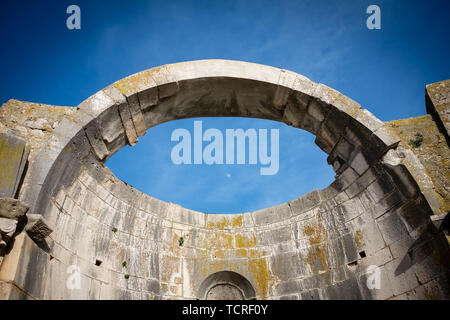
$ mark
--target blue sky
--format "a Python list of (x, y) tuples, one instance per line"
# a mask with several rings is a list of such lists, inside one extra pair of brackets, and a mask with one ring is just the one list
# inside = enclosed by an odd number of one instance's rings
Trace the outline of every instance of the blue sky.
[[(383, 120), (412, 117), (425, 114), (424, 89), (426, 84), (450, 78), (450, 42), (447, 34), (450, 29), (450, 2), (433, 0), (423, 1), (389, 0), (317, 1), (123, 1), (3, 0), (0, 10), (0, 38), (2, 45), (0, 52), (0, 104), (11, 98), (57, 105), (75, 106), (94, 93), (115, 81), (136, 72), (163, 64), (184, 61), (216, 58), (249, 61), (292, 70), (336, 89), (355, 100)], [(325, 188), (333, 179), (333, 172), (326, 162), (326, 156), (314, 144), (313, 135), (274, 122), (249, 119), (203, 119), (204, 128), (278, 128), (280, 132), (280, 170), (276, 176), (259, 176), (259, 166), (250, 165), (176, 166), (170, 161), (170, 153), (174, 143), (170, 141), (171, 132), (177, 128), (193, 128), (193, 119), (167, 123), (149, 130), (134, 148), (125, 147), (106, 163), (117, 176), (137, 188), (163, 200), (175, 202), (194, 210), (225, 213), (252, 211), (291, 200), (315, 188)], [(81, 30), (67, 30), (66, 25), (66, 8), (73, 3), (81, 7)], [(366, 25), (366, 9), (371, 3), (381, 7), (381, 30), (367, 30)]]

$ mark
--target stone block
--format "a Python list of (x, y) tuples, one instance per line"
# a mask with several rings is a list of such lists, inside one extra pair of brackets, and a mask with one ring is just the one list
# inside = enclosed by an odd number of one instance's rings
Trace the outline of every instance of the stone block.
[(300, 124), (300, 128), (309, 132), (315, 135), (319, 130), (321, 123), (321, 122), (317, 120), (312, 116), (307, 113), (305, 114), (304, 114), (303, 118)]
[(139, 100), (138, 95), (133, 95), (129, 97), (127, 97), (127, 101), (130, 109), (132, 120), (138, 137), (145, 135), (146, 131), (146, 127)]
[(20, 259), (15, 267), (14, 281), (17, 285), (19, 287), (33, 297), (42, 297), (44, 292), (45, 280), (48, 275), (43, 272), (38, 272), (46, 269), (50, 256), (45, 251), (40, 248), (29, 238), (25, 236), (21, 245), (19, 249), (20, 253)]
[(337, 91), (327, 86), (322, 84), (318, 84), (313, 94), (312, 95), (322, 101), (332, 105), (341, 111), (353, 116), (357, 113), (357, 112), (361, 107), (360, 105), (351, 99), (343, 95)]
[(47, 221), (40, 215), (36, 214), (31, 214), (27, 215), (27, 223), (25, 227), (25, 229), (28, 235), (37, 243), (42, 241), (50, 235), (53, 231), (48, 225)]
[(290, 253), (285, 253), (273, 255), (269, 258), (270, 265), (270, 269), (273, 275), (282, 281), (288, 281), (305, 275), (307, 271), (303, 262), (300, 256), (296, 252)]
[(0, 197), (7, 197), (14, 198), (16, 194), (22, 178), (24, 168), (27, 161), (30, 150), (30, 147), (25, 140), (12, 134), (10, 134), (5, 132), (0, 134), (0, 168), (1, 166), (0, 175)]
[(429, 217), (433, 214), (431, 210), (426, 202), (422, 197), (418, 197), (417, 199), (411, 200), (407, 202), (397, 209), (397, 213), (403, 222), (409, 233), (411, 233), (415, 230), (417, 230), (421, 227), (423, 227), (428, 224), (430, 220)]
[(252, 213), (254, 222), (256, 226), (261, 226), (273, 223), (284, 221), (291, 217), (291, 207), (286, 203), (277, 206), (257, 211)]
[(391, 148), (395, 148), (398, 144), (400, 141), (392, 132), (391, 133), (387, 127), (388, 126), (383, 126), (374, 131), (373, 135), (383, 142), (386, 147), (386, 150)]
[(16, 284), (0, 281), (0, 301), (13, 300), (34, 300), (34, 298), (33, 298), (27, 294), (22, 290), (15, 285)]
[(328, 294), (328, 298), (336, 300), (361, 300), (362, 296), (358, 284), (357, 280), (353, 278), (347, 279), (341, 282), (336, 284), (332, 287), (328, 287), (329, 290), (323, 292)]
[(354, 237), (356, 245), (357, 251), (360, 252), (364, 251), (366, 256), (374, 253), (380, 250), (385, 247), (384, 239), (381, 234), (377, 224), (373, 218), (369, 213), (366, 212), (361, 215), (353, 220), (349, 223), (353, 232)]
[(109, 151), (104, 141), (96, 120), (93, 120), (85, 129), (86, 135), (92, 147), (97, 158), (101, 161), (110, 155)]
[(339, 186), (339, 190), (344, 190), (348, 187), (355, 181), (358, 179), (359, 175), (350, 167), (346, 168), (342, 173), (337, 176), (335, 181)]
[(258, 232), (256, 234), (257, 241), (259, 245), (268, 245), (275, 244), (287, 241), (289, 240), (293, 240), (292, 231), (290, 226), (286, 226), (276, 229), (271, 229)]
[(426, 86), (426, 105), (427, 113), (431, 114), (437, 123), (439, 128), (444, 134), (448, 142), (450, 134), (450, 80), (445, 80), (443, 81), (434, 83)]
[(326, 200), (332, 199), (332, 198), (336, 197), (339, 192), (334, 186), (333, 184), (330, 184), (328, 187), (322, 190), (320, 190), (321, 198), (321, 199)]
[(158, 93), (158, 89), (157, 87), (153, 87), (146, 90), (142, 91), (138, 93), (138, 97), (140, 105), (141, 110), (144, 112), (150, 108), (151, 107), (157, 105), (159, 101)]
[(374, 198), (375, 204), (383, 199), (389, 194), (394, 191), (394, 186), (393, 184), (387, 175), (383, 175), (379, 177), (366, 188), (366, 190), (370, 195), (373, 200)]
[(292, 87), (296, 79), (296, 74), (292, 72), (285, 70), (280, 70), (280, 73), (278, 83), (273, 102), (273, 105), (278, 109), (282, 110), (286, 104), (289, 96), (292, 91)]
[(320, 204), (321, 200), (319, 191), (315, 190), (313, 190), (305, 195), (294, 200), (288, 203), (291, 209), (292, 213), (293, 216), (297, 215), (312, 209)]
[[(341, 137), (336, 145), (333, 150), (333, 153), (338, 155), (339, 157), (347, 162), (351, 159), (355, 160), (353, 159), (353, 155), (355, 151), (355, 146), (348, 141), (348, 140), (343, 137)], [(361, 173), (357, 171), (360, 175)], [(352, 167), (355, 168), (355, 166)]]
[(408, 251), (413, 248), (413, 245), (415, 241), (413, 238), (408, 235), (404, 237), (393, 242), (389, 245), (390, 250), (392, 254), (393, 258), (399, 258), (401, 259), (408, 258), (408, 261), (410, 261), (410, 257), (408, 257)]
[(163, 99), (171, 96), (175, 94), (179, 89), (179, 85), (177, 80), (175, 76), (167, 66), (162, 66), (157, 68), (151, 69), (151, 76), (155, 81), (158, 86), (158, 93), (159, 99)]
[(104, 90), (101, 90), (84, 101), (80, 104), (77, 108), (94, 118), (98, 116), (110, 107), (116, 104), (113, 98), (108, 95)]
[(394, 295), (399, 295), (412, 290), (413, 289), (418, 286), (417, 278), (414, 273), (414, 269), (410, 268), (403, 272), (399, 266), (403, 260), (400, 259), (396, 259), (390, 262), (385, 265), (389, 279), (390, 284), (391, 284)]
[(296, 294), (302, 291), (302, 282), (298, 280), (292, 280), (290, 281), (282, 282), (277, 285), (274, 286), (273, 293), (276, 296), (285, 296), (289, 295)]
[(130, 110), (128, 103), (123, 103), (118, 106), (119, 113), (123, 124), (128, 141), (128, 143), (132, 146), (134, 146), (138, 141), (136, 130), (133, 122)]
[(358, 254), (356, 246), (353, 235), (349, 233), (342, 236), (341, 239), (345, 255), (346, 261), (347, 264), (351, 263), (357, 260), (358, 258)]
[(306, 95), (311, 96), (314, 92), (316, 90), (317, 84), (313, 82), (309, 79), (308, 78), (301, 75), (297, 74), (292, 89), (296, 91), (296, 94), (300, 92)]
[[(342, 242), (338, 239), (331, 239), (326, 243), (327, 249), (327, 257), (328, 263), (330, 268), (338, 268), (344, 265), (346, 261), (345, 262), (345, 257)], [(336, 281), (342, 281), (337, 279), (336, 279)]]
[(301, 300), (319, 300), (321, 299), (319, 290), (318, 289), (314, 289), (306, 292), (302, 292), (300, 296), (301, 296)]
[(331, 152), (342, 135), (345, 131), (346, 126), (348, 122), (348, 118), (344, 116), (340, 113), (330, 108), (326, 118), (321, 124), (320, 128), (317, 132), (317, 134), (315, 142), (322, 150), (328, 154)]
[(396, 213), (391, 211), (384, 216), (377, 220), (380, 230), (385, 241), (386, 245), (389, 245), (395, 241), (396, 241), (409, 235), (403, 223), (399, 217)]
[(370, 269), (370, 266), (376, 266), (380, 267), (393, 260), (394, 258), (389, 247), (385, 247), (380, 250), (374, 253), (369, 252), (365, 258), (361, 258), (358, 262), (358, 266), (357, 271), (358, 274), (365, 273)]
[(175, 222), (187, 224), (193, 226), (202, 227), (200, 226), (205, 226), (206, 220), (205, 214), (195, 211), (187, 209), (175, 204), (174, 204), (168, 208), (168, 212), (166, 218), (171, 220)]
[(350, 166), (360, 175), (362, 175), (370, 166), (371, 165), (362, 152), (357, 152), (352, 159), (350, 163)]
[(372, 135), (372, 131), (368, 129), (362, 124), (360, 122), (353, 120), (355, 119), (350, 119), (345, 129), (344, 137), (351, 143), (357, 147), (357, 149), (360, 149), (368, 145), (370, 138)]
[(289, 101), (286, 106), (284, 110), (282, 121), (288, 125), (298, 128), (302, 128), (303, 120), (304, 117), (306, 113), (307, 107), (307, 105), (305, 105), (300, 102), (296, 101), (296, 99), (291, 99), (294, 101)]
[(366, 109), (362, 109), (358, 111), (355, 117), (356, 120), (361, 123), (368, 129), (373, 132), (377, 130), (383, 126), (384, 125), (383, 121), (380, 120), (374, 116), (371, 112)]
[(98, 116), (96, 120), (101, 133), (103, 139), (107, 145), (113, 144), (115, 141), (119, 140), (120, 137), (125, 135), (124, 127), (123, 127), (121, 118), (119, 112), (118, 106), (114, 105)]
[(440, 236), (422, 243), (417, 244), (417, 239), (408, 252), (408, 254), (411, 258), (412, 268), (417, 278), (420, 283), (426, 283), (432, 280), (441, 277), (449, 276), (450, 265), (450, 261), (444, 257), (450, 253), (447, 243), (447, 240)]
[(254, 227), (253, 214), (254, 213), (247, 212), (242, 214), (242, 226), (246, 228), (253, 227)]
[(377, 178), (378, 172), (373, 168), (372, 168), (368, 170), (354, 181), (345, 191), (345, 193), (350, 197), (348, 198), (352, 198), (354, 197), (364, 190)]
[(28, 212), (29, 208), (27, 205), (20, 201), (16, 199), (10, 198), (0, 198), (0, 217), (4, 218), (17, 220), (21, 218)]
[(316, 121), (320, 123), (324, 121), (327, 115), (330, 110), (330, 106), (319, 101), (314, 99), (311, 99), (308, 105), (307, 112), (310, 116), (314, 118)]
[(293, 294), (291, 295), (284, 295), (279, 297), (278, 299), (281, 300), (299, 300), (298, 294)]

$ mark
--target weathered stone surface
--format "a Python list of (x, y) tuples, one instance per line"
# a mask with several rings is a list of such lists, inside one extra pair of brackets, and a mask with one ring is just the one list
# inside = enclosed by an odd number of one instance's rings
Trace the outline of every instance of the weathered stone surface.
[(287, 204), (283, 204), (277, 206), (266, 209), (260, 210), (253, 213), (253, 219), (256, 226), (260, 226), (269, 224), (277, 222), (283, 221), (291, 217), (291, 207)]
[(279, 109), (283, 109), (285, 106), (288, 100), (289, 95), (292, 91), (291, 89), (294, 84), (296, 80), (297, 75), (295, 73), (285, 70), (281, 70), (277, 89), (275, 93), (274, 99), (273, 103), (275, 107)]
[(7, 248), (8, 245), (18, 231), (18, 225), (23, 219), (29, 208), (28, 206), (20, 202), (19, 200), (10, 198), (0, 198), (0, 256), (4, 255), (3, 249)]
[[(2, 218), (0, 216), (0, 234), (6, 235), (7, 237), (11, 238), (16, 230), (17, 226), (17, 220), (12, 219)], [(6, 242), (4, 241), (2, 241), (2, 245), (5, 246), (6, 246)]]
[(94, 120), (89, 124), (87, 128), (85, 128), (86, 135), (95, 153), (95, 154), (99, 160), (102, 160), (109, 156), (109, 151), (104, 141), (96, 120)]
[(447, 213), (448, 214), (434, 215), (430, 216), (431, 220), (433, 224), (437, 230), (446, 232), (446, 234), (448, 234), (450, 230), (449, 229), (450, 224), (449, 223), (450, 219), (450, 215)]
[(135, 145), (138, 141), (136, 130), (134, 126), (130, 109), (128, 104), (127, 103), (123, 103), (118, 106), (119, 110), (120, 118), (121, 116), (122, 123), (125, 129), (126, 137), (127, 135), (128, 142), (131, 146)]
[(427, 112), (433, 116), (438, 126), (442, 128), (442, 132), (446, 135), (447, 141), (450, 137), (450, 80), (443, 81), (427, 85), (426, 88), (426, 104)]
[(132, 118), (135, 129), (138, 136), (143, 136), (146, 132), (147, 127), (146, 129), (145, 123), (141, 109), (139, 99), (137, 95), (134, 95), (127, 98), (128, 104), (129, 105)]
[(16, 199), (10, 198), (0, 198), (0, 217), (17, 220), (25, 215), (29, 209), (29, 207), (25, 204)]
[(293, 215), (297, 215), (307, 211), (319, 205), (321, 200), (319, 191), (315, 190), (305, 195), (290, 202), (289, 201), (289, 205), (291, 209)]
[[(44, 106), (11, 100), (0, 109), (0, 132), (14, 133), (30, 142), (32, 155), (19, 199), (29, 201), (28, 223), (0, 265), (0, 297), (16, 298), (16, 287), (28, 297), (39, 299), (192, 299), (198, 298), (291, 299), (397, 299), (434, 297), (440, 299), (448, 299), (448, 241), (429, 216), (448, 207), (446, 156), (449, 151), (430, 116), (424, 120), (383, 123), (355, 102), (332, 89), (289, 71), (249, 63), (212, 60), (181, 63), (150, 69), (123, 79), (93, 95), (75, 109)], [(151, 127), (167, 121), (201, 116), (239, 116), (277, 120), (316, 134), (316, 142), (329, 156), (328, 161), (336, 170), (336, 181), (322, 191), (315, 190), (290, 202), (256, 212), (228, 215), (204, 214), (153, 198), (138, 191), (116, 178), (102, 162), (128, 143), (132, 144)], [(9, 217), (1, 224), (5, 238), (17, 232), (21, 213), (0, 208), (0, 214)], [(371, 290), (365, 285), (370, 275), (367, 268), (375, 265), (381, 269), (381, 289)], [(407, 140), (412, 129), (428, 128), (421, 147), (412, 148)], [(80, 290), (68, 290), (64, 285), (73, 266), (80, 272)]]
[(406, 228), (396, 212), (391, 212), (384, 216), (378, 220), (378, 224), (386, 245), (390, 245), (393, 242), (408, 235)]
[(29, 214), (31, 215), (27, 215), (27, 223), (25, 227), (25, 229), (28, 234), (34, 241), (38, 242), (43, 240), (49, 236), (52, 232), (53, 231), (48, 225), (44, 218), (40, 215), (34, 214)]

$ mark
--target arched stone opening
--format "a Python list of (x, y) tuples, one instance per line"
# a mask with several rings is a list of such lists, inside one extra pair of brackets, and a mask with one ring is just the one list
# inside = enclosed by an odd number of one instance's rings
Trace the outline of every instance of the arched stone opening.
[[(429, 216), (440, 208), (423, 182), (427, 180), (420, 171), (411, 171), (411, 163), (417, 163), (414, 153), (396, 147), (400, 141), (385, 124), (355, 102), (332, 89), (289, 71), (249, 63), (214, 60), (183, 63), (159, 67), (127, 77), (100, 91), (79, 105), (77, 111), (63, 119), (31, 164), (20, 198), (31, 206), (31, 213), (42, 215), (55, 230), (47, 244), (47, 253), (25, 240), (24, 257), (17, 268), (25, 276), (16, 280), (29, 295), (36, 298), (109, 298), (132, 299), (163, 298), (195, 298), (206, 276), (225, 270), (240, 274), (253, 284), (256, 298), (347, 299), (385, 299), (425, 289), (433, 283), (440, 285), (440, 298), (449, 295), (445, 280), (449, 269), (442, 257), (448, 257), (448, 244), (430, 225)], [(185, 209), (175, 204), (163, 202), (144, 194), (120, 181), (103, 165), (105, 160), (126, 144), (134, 145), (148, 128), (171, 120), (206, 116), (252, 117), (280, 121), (316, 135), (316, 144), (329, 155), (327, 160), (336, 172), (336, 179), (326, 190), (316, 190), (282, 205), (254, 212), (232, 215), (213, 215)], [(81, 290), (71, 290), (59, 284), (66, 282), (68, 268), (74, 265), (80, 269)], [(368, 268), (371, 264), (379, 267), (382, 289), (367, 289)]]
[(211, 300), (251, 300), (256, 298), (256, 293), (251, 283), (244, 277), (238, 273), (227, 271), (221, 271), (210, 275), (201, 283), (198, 294), (198, 299)]

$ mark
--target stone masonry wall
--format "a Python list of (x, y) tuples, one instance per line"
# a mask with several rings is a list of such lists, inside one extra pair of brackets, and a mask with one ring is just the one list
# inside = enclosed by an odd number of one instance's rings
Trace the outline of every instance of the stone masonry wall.
[[(60, 189), (48, 205), (45, 217), (50, 224), (55, 226), (55, 232), (50, 236), (52, 251), (47, 255), (34, 245), (33, 269), (46, 271), (16, 281), (31, 297), (47, 299), (170, 299), (197, 298), (197, 291), (203, 280), (212, 273), (225, 270), (237, 272), (247, 278), (254, 287), (259, 299), (330, 299), (449, 298), (444, 283), (449, 262), (443, 249), (446, 240), (429, 233), (424, 236), (418, 232), (427, 225), (429, 210), (421, 197), (405, 202), (388, 175), (380, 166), (350, 185), (346, 192), (337, 193), (330, 187), (322, 191), (314, 191), (289, 203), (255, 212), (235, 215), (204, 214), (185, 209), (175, 204), (162, 202), (138, 191), (120, 181), (102, 164), (98, 163), (94, 166), (82, 167), (79, 176), (68, 188)], [(81, 271), (81, 290), (69, 290), (60, 282), (67, 277), (67, 270), (70, 265), (77, 265)], [(379, 266), (381, 273), (381, 290), (368, 290), (366, 284), (369, 265)], [(23, 261), (18, 268), (28, 268), (28, 261)], [(184, 242), (180, 247), (179, 240), (182, 236)]]
[[(0, 297), (6, 299), (202, 299), (205, 280), (220, 272), (235, 272), (249, 281), (258, 299), (449, 299), (449, 245), (444, 233), (432, 223), (431, 217), (448, 209), (447, 162), (449, 151), (430, 116), (383, 123), (352, 100), (325, 86), (288, 71), (251, 64), (216, 60), (177, 64), (160, 67), (125, 78), (89, 98), (77, 108), (49, 107), (12, 100), (0, 108), (0, 120), (3, 125), (31, 142), (30, 162), (18, 200), (30, 206), (30, 215), (39, 217), (54, 231), (45, 239), (18, 232), (0, 267)], [(282, 205), (253, 212), (226, 215), (201, 213), (155, 199), (118, 180), (103, 163), (121, 147), (135, 144), (148, 128), (163, 122), (197, 116), (246, 116), (280, 121), (316, 135), (316, 144), (329, 155), (327, 160), (336, 172), (336, 179), (326, 190), (316, 190)], [(381, 276), (380, 289), (371, 289), (366, 285), (372, 273), (370, 266), (376, 266)], [(80, 287), (73, 291), (67, 282), (74, 267), (80, 274)], [(408, 144), (414, 131), (422, 132), (424, 139), (417, 148)]]

